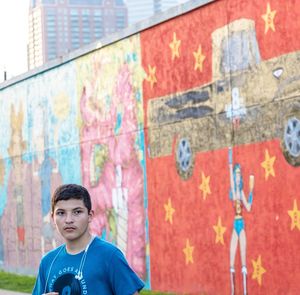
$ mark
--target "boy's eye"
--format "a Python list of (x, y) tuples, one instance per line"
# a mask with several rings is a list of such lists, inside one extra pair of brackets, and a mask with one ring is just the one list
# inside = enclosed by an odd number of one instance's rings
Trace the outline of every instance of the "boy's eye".
[(83, 212), (81, 211), (83, 210), (76, 210), (72, 213), (74, 213), (74, 215), (78, 215)]
[(58, 211), (57, 210), (56, 215), (61, 216), (65, 215), (64, 214), (64, 212), (62, 211)]

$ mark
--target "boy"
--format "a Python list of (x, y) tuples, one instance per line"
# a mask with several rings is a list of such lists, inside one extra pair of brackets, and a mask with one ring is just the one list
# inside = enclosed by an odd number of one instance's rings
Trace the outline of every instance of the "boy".
[(89, 231), (89, 224), (93, 217), (93, 213), (90, 196), (88, 192), (84, 187), (74, 184), (67, 184), (57, 188), (52, 197), (52, 218), (59, 232), (66, 243), (51, 251), (43, 257), (40, 264), (38, 276), (32, 294), (37, 295), (45, 294), (50, 295), (60, 295), (64, 294), (77, 295), (87, 294), (96, 295), (122, 294), (135, 295), (144, 287), (143, 283), (137, 276), (129, 266), (122, 252), (115, 246), (97, 237), (92, 236)]

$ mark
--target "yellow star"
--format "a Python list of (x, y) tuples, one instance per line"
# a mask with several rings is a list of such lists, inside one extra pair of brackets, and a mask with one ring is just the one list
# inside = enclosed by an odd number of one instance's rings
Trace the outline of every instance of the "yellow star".
[(276, 159), (276, 156), (270, 157), (268, 150), (265, 150), (265, 158), (264, 162), (261, 163), (261, 165), (265, 170), (265, 179), (267, 180), (270, 174), (271, 175), (274, 177), (275, 177), (275, 173), (274, 168), (273, 166)]
[(223, 245), (224, 245), (224, 241), (223, 236), (226, 230), (226, 227), (223, 227), (221, 222), (221, 218), (219, 215), (218, 220), (218, 221), (217, 225), (214, 225), (213, 228), (216, 233), (216, 238), (215, 243), (217, 244), (219, 242)]
[(259, 285), (263, 284), (262, 283), (262, 276), (266, 271), (262, 266), (261, 258), (260, 254), (257, 260), (257, 261), (252, 260), (253, 269), (252, 278), (253, 280), (257, 279)]
[(296, 199), (294, 199), (293, 208), (293, 210), (288, 210), (288, 215), (291, 217), (292, 221), (291, 226), (291, 230), (292, 230), (296, 227), (297, 227), (299, 231), (300, 229), (300, 209), (299, 211), (297, 207), (297, 203)]
[(267, 6), (267, 10), (266, 12), (262, 17), (265, 22), (265, 33), (264, 31), (265, 35), (268, 31), (270, 29), (275, 32), (274, 20), (276, 12), (276, 10), (271, 11), (270, 3), (268, 1)]
[(183, 250), (183, 251), (185, 255), (185, 259), (186, 265), (190, 263), (191, 263), (195, 262), (193, 260), (193, 254), (194, 246), (191, 246), (188, 238), (186, 241), (186, 245), (184, 249)]
[(169, 221), (172, 225), (173, 221), (173, 215), (175, 211), (175, 210), (172, 206), (170, 197), (167, 204), (164, 204), (164, 208), (166, 212), (165, 217), (165, 221)]
[(195, 70), (199, 69), (202, 73), (203, 67), (203, 63), (206, 57), (202, 53), (201, 45), (199, 45), (197, 52), (193, 52), (194, 58), (195, 56), (195, 63), (194, 70)]
[(150, 82), (151, 88), (153, 88), (153, 86), (156, 82), (157, 84), (156, 73), (156, 68), (154, 65), (153, 69), (149, 64), (148, 66), (149, 73), (148, 76), (146, 78), (147, 81)]
[(169, 45), (170, 49), (171, 47), (172, 55), (172, 60), (176, 59), (175, 58), (175, 57), (179, 57), (180, 56), (179, 53), (179, 49), (181, 42), (181, 40), (177, 40), (176, 34), (174, 31), (173, 35), (173, 39), (172, 41)]
[(210, 180), (210, 176), (208, 176), (206, 177), (203, 172), (201, 172), (202, 182), (199, 187), (199, 188), (203, 193), (203, 199), (206, 200), (206, 198), (207, 194), (211, 194), (210, 186), (209, 184)]

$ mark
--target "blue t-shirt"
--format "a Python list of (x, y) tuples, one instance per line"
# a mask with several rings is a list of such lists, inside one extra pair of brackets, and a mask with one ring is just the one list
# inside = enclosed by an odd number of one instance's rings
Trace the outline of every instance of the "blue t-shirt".
[(144, 284), (138, 277), (130, 267), (121, 251), (113, 245), (97, 237), (96, 237), (89, 246), (87, 252), (83, 251), (77, 254), (72, 255), (67, 253), (65, 244), (51, 251), (43, 257), (40, 264), (38, 276), (32, 294), (39, 295), (49, 292), (59, 292), (60, 295), (114, 295), (131, 295), (143, 288)]

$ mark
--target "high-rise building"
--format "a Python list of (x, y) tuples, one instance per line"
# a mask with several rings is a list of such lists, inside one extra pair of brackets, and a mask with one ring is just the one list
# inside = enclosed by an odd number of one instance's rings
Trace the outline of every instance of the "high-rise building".
[(177, 5), (183, 1), (181, 0), (129, 0), (124, 1), (126, 2), (128, 10), (128, 22), (130, 25), (150, 17), (157, 13), (164, 11), (172, 7)]
[(30, 0), (29, 17), (28, 59), (29, 70), (39, 66), (50, 60), (98, 39), (108, 34), (119, 30), (126, 27), (128, 22), (127, 13), (127, 7), (122, 0)]
[(154, 4), (154, 13), (158, 13), (166, 10), (170, 8), (179, 4), (179, 1), (177, 0), (153, 0)]

